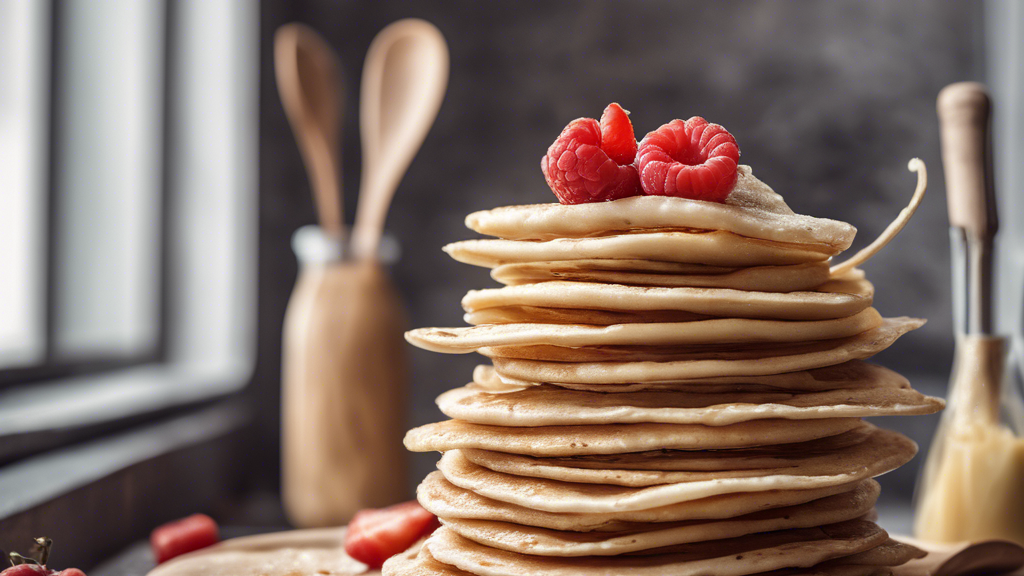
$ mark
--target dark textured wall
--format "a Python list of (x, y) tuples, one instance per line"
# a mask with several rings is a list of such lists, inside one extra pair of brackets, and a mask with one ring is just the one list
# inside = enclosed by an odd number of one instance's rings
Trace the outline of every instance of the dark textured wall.
[[(565, 124), (578, 116), (598, 116), (610, 100), (629, 108), (639, 136), (671, 119), (701, 115), (728, 128), (737, 138), (745, 162), (799, 212), (845, 220), (860, 228), (855, 250), (871, 241), (905, 205), (915, 184), (905, 165), (914, 155), (926, 160), (932, 181), (925, 204), (899, 238), (865, 268), (877, 287), (876, 306), (883, 314), (922, 316), (930, 322), (881, 356), (879, 361), (904, 373), (926, 391), (942, 393), (951, 358), (947, 225), (934, 98), (945, 83), (981, 77), (981, 3), (946, 1), (844, 1), (446, 2), (336, 2), (324, 0), (264, 0), (261, 153), (261, 354), (256, 388), (266, 412), (261, 424), (269, 455), (276, 449), (280, 322), (296, 268), (287, 242), (293, 229), (314, 219), (306, 178), (274, 88), (269, 39), (277, 25), (296, 20), (315, 26), (340, 52), (345, 72), (344, 171), (347, 215), (353, 215), (359, 174), (358, 83), (366, 48), (375, 33), (392, 20), (416, 15), (434, 22), (447, 37), (452, 53), (451, 86), (437, 122), (399, 190), (387, 225), (403, 246), (402, 260), (392, 268), (414, 326), (462, 326), (459, 298), (469, 289), (494, 285), (485, 271), (456, 263), (439, 250), (444, 243), (472, 236), (462, 225), (465, 213), (504, 204), (554, 201), (539, 170), (539, 157)], [(477, 357), (439, 355), (410, 349), (414, 372), (410, 426), (441, 418), (431, 400), (441, 391), (467, 382)], [(917, 469), (914, 464), (885, 478), (888, 497), (908, 498)], [(936, 419), (905, 419), (885, 421), (924, 441)], [(411, 484), (432, 468), (435, 455), (418, 455)]]

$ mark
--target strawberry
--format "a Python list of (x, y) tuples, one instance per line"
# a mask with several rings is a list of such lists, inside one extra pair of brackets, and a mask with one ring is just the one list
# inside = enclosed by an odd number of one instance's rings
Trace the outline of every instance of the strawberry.
[(541, 169), (549, 186), (562, 204), (574, 204), (612, 200), (642, 194), (638, 173), (634, 163), (637, 147), (632, 125), (625, 110), (615, 102), (606, 107), (600, 122), (591, 118), (579, 118), (569, 123), (550, 147), (541, 162)]
[(435, 516), (421, 507), (417, 501), (410, 501), (381, 509), (369, 509), (358, 512), (348, 526), (345, 543), (345, 550), (348, 555), (373, 569), (380, 568), (387, 559), (406, 550), (421, 538), (433, 532), (440, 524)]
[(637, 163), (642, 187), (645, 194), (671, 196), (718, 202), (724, 202), (734, 186), (737, 178), (737, 168), (740, 151), (734, 137), (723, 126), (708, 123), (705, 119), (695, 116), (686, 121), (674, 120), (647, 134), (639, 144)]
[(191, 516), (159, 526), (151, 533), (150, 542), (154, 557), (159, 564), (177, 556), (213, 545), (219, 541), (218, 527), (215, 521), (208, 516), (201, 514), (196, 514)]

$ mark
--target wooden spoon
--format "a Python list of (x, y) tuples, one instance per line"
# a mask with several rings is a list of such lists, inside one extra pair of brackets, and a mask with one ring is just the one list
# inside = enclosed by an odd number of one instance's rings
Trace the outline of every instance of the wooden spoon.
[(389, 25), (376, 36), (368, 50), (362, 79), (360, 120), (363, 154), (363, 164), (359, 204), (352, 235), (351, 247), (356, 259), (376, 258), (386, 216), (395, 191), (435, 119), (446, 89), (449, 69), (449, 54), (444, 38), (438, 29), (428, 22), (417, 19), (404, 19)]
[(989, 574), (1019, 574), (1018, 570), (1024, 567), (1024, 548), (1012, 542), (1001, 540), (989, 540), (944, 544), (922, 541), (898, 535), (896, 539), (927, 551), (928, 555), (923, 558), (914, 560), (893, 569), (895, 576), (973, 576)]
[(341, 203), (341, 168), (339, 162), (339, 142), (342, 98), (338, 59), (331, 47), (310, 27), (291, 22), (279, 28), (275, 35), (274, 57), (277, 85), (285, 111), (299, 146), (311, 183), (320, 225), (328, 235), (340, 239), (343, 234), (343, 221)]

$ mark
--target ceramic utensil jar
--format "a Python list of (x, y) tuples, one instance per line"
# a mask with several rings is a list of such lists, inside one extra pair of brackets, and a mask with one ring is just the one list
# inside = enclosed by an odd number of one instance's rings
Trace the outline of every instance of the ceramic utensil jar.
[(292, 243), (300, 265), (299, 276), (286, 313), (283, 335), (283, 389), (282, 490), (285, 509), (292, 523), (301, 528), (344, 524), (361, 508), (387, 506), (406, 498), (406, 453), (402, 445), (407, 377), (402, 306), (382, 265), (375, 258), (355, 261), (341, 260), (341, 243), (312, 225), (297, 231)]

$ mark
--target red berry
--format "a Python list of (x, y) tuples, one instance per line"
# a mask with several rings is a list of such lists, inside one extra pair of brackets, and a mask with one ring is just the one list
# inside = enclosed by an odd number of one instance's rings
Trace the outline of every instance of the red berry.
[(348, 526), (345, 542), (345, 550), (348, 555), (373, 569), (380, 568), (387, 559), (406, 550), (418, 540), (432, 532), (440, 525), (435, 516), (421, 507), (416, 501), (410, 501), (382, 509), (369, 509), (358, 512)]
[(547, 182), (562, 204), (574, 204), (612, 200), (642, 194), (638, 173), (634, 163), (637, 146), (632, 126), (626, 113), (618, 104), (612, 103), (605, 109), (600, 123), (593, 118), (579, 118), (569, 123), (550, 147), (540, 163)]
[(61, 571), (51, 570), (44, 566), (33, 564), (22, 564), (10, 567), (0, 572), (0, 576), (86, 576), (84, 572), (76, 568), (69, 568)]
[(0, 576), (50, 576), (51, 572), (44, 567), (36, 564), (18, 564), (20, 565), (12, 566), (0, 572)]
[(723, 202), (734, 186), (737, 178), (737, 168), (740, 151), (734, 137), (720, 125), (708, 123), (705, 119), (695, 116), (684, 122), (677, 119), (647, 134), (639, 144), (637, 165), (644, 193), (651, 195), (661, 195), (719, 202)]
[(177, 556), (213, 545), (219, 541), (218, 527), (215, 521), (208, 516), (201, 514), (196, 514), (179, 520), (165, 524), (157, 528), (151, 533), (150, 540), (152, 550), (157, 563), (162, 563)]

